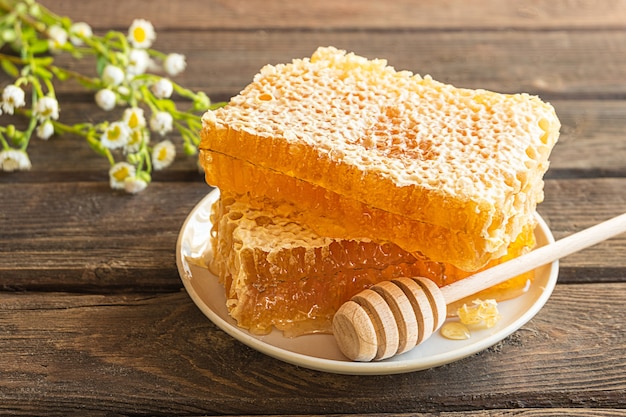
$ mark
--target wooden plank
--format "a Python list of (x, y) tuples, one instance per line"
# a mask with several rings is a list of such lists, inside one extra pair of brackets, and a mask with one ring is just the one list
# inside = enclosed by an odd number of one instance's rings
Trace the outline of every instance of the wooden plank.
[[(84, 182), (0, 184), (3, 205), (0, 211), (0, 276), (5, 290), (47, 290), (55, 288), (76, 291), (134, 291), (170, 291), (180, 288), (181, 284), (175, 264), (175, 247), (180, 227), (193, 207), (210, 189), (202, 181), (185, 183), (173, 182), (155, 182), (143, 193), (133, 196), (109, 190), (107, 182)], [(550, 226), (555, 236), (560, 238), (623, 212), (626, 202), (626, 178), (606, 178), (578, 180), (550, 180), (545, 184), (546, 200), (538, 210)], [(626, 235), (613, 239), (562, 260), (560, 282), (624, 281)]]
[(140, 0), (129, 0), (117, 3), (113, 6), (93, 0), (73, 3), (60, 0), (45, 0), (41, 2), (61, 15), (66, 15), (76, 20), (85, 20), (97, 28), (106, 30), (130, 24), (133, 18), (144, 18), (152, 21), (158, 31), (179, 28), (209, 30), (250, 28), (279, 29), (298, 27), (318, 30), (339, 29), (442, 29), (494, 28), (544, 29), (606, 27), (622, 29), (626, 21), (626, 2), (622, 0), (602, 1), (537, 0), (522, 2), (503, 2), (496, 0), (483, 0), (468, 2), (461, 0), (448, 0), (444, 2), (433, 0), (415, 2), (410, 0), (398, 0), (391, 2), (348, 0), (340, 2), (329, 0), (314, 0), (291, 2), (276, 0), (255, 1), (237, 0), (222, 1), (187, 0), (183, 3), (172, 2), (165, 0), (152, 0), (149, 8)]
[(197, 202), (209, 192), (210, 188), (202, 181), (186, 183), (154, 183), (141, 194), (131, 196), (121, 191), (110, 190), (107, 182), (34, 184), (0, 184), (3, 203), (0, 219), (0, 265), (0, 275), (3, 288), (11, 290), (62, 288), (68, 290), (90, 291), (100, 287), (115, 290), (175, 290), (182, 287), (175, 263), (175, 248), (179, 230), (188, 214)]
[[(230, 95), (247, 85), (263, 65), (289, 62), (294, 58), (309, 56), (317, 47), (331, 45), (371, 58), (384, 58), (398, 70), (409, 70), (422, 75), (431, 74), (435, 79), (461, 87), (482, 88), (504, 92), (527, 92), (548, 97), (552, 99), (562, 96), (586, 97), (603, 96), (622, 97), (626, 91), (623, 81), (626, 77), (626, 31), (587, 31), (525, 32), (504, 30), (495, 32), (474, 32), (471, 37), (464, 31), (428, 32), (424, 33), (407, 31), (398, 33), (380, 32), (312, 32), (193, 33), (180, 32), (180, 39), (186, 39), (184, 50), (188, 57), (188, 69), (180, 79), (194, 89), (215, 90), (215, 95)], [(170, 39), (163, 39), (164, 50), (182, 49), (181, 41), (170, 44)], [(289, 40), (294, 37), (299, 37), (296, 44)]]
[(550, 157), (551, 162), (547, 177), (552, 178), (589, 177), (596, 176), (626, 176), (626, 117), (626, 101), (599, 100), (572, 100), (568, 101), (556, 100), (552, 103), (562, 124), (561, 133), (559, 140)]
[[(555, 180), (547, 180), (545, 186), (545, 200), (538, 206), (538, 211), (546, 221), (557, 240), (577, 231), (581, 230), (620, 214), (626, 212), (626, 188), (622, 185), (618, 185), (621, 179), (605, 178), (607, 179)], [(626, 265), (626, 235), (619, 236), (565, 258), (560, 261), (561, 268), (559, 278), (560, 282), (580, 282), (625, 281), (623, 270)], [(602, 262), (596, 262), (600, 258), (604, 258)], [(592, 269), (587, 268), (594, 265)]]
[(3, 409), (19, 414), (35, 414), (42, 409), (54, 414), (69, 412), (112, 414), (241, 414), (394, 413), (517, 409), (531, 403), (536, 408), (624, 408), (626, 389), (622, 381), (626, 368), (626, 334), (623, 330), (626, 312), (622, 307), (626, 301), (625, 283), (616, 284), (558, 285), (551, 299), (533, 320), (509, 337), (483, 352), (451, 364), (420, 372), (387, 376), (351, 376), (333, 375), (288, 365), (245, 347), (217, 328), (203, 316), (185, 293), (154, 295), (77, 295), (54, 293), (4, 294), (0, 306), (0, 388)]
[[(464, 31), (421, 32), (417, 31), (379, 32), (355, 31), (181, 31), (163, 32), (155, 46), (162, 51), (183, 53), (187, 58), (187, 70), (175, 79), (189, 89), (206, 91), (216, 101), (224, 100), (239, 92), (264, 65), (289, 62), (293, 59), (309, 56), (317, 47), (332, 45), (371, 58), (384, 58), (397, 69), (432, 75), (435, 79), (461, 87), (488, 89), (507, 93), (522, 92), (537, 94), (552, 100), (562, 97), (577, 98), (623, 98), (626, 94), (626, 31), (599, 30), (583, 31), (521, 31), (509, 30), (472, 32), (471, 37)], [(56, 58), (59, 65), (68, 66), (81, 73), (95, 75), (95, 66), (93, 58), (75, 62), (65, 54)], [(58, 87), (59, 93), (76, 93), (84, 90), (76, 83), (64, 83)], [(92, 94), (85, 98), (91, 102)]]

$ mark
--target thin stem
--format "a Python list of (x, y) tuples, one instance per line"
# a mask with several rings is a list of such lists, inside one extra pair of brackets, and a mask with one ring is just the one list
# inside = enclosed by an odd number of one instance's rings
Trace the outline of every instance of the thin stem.
[(3, 150), (7, 150), (11, 148), (9, 144), (5, 138), (1, 131), (0, 132), (0, 143), (2, 144)]
[(20, 148), (22, 151), (26, 151), (30, 142), (31, 137), (33, 132), (36, 127), (37, 123), (37, 119), (33, 117), (31, 117), (28, 127), (24, 133), (24, 142), (21, 146)]

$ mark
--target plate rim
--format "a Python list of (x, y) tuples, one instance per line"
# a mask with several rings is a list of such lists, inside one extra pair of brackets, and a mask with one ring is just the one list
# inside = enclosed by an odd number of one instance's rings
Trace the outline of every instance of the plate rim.
[[(559, 272), (559, 260), (550, 263), (547, 281), (539, 296), (527, 310), (505, 328), (484, 337), (469, 345), (463, 347), (461, 355), (457, 349), (417, 360), (361, 362), (314, 357), (275, 346), (226, 321), (216, 312), (206, 305), (191, 283), (193, 275), (184, 253), (183, 243), (188, 229), (198, 211), (219, 198), (219, 189), (214, 188), (196, 204), (189, 213), (180, 229), (176, 244), (176, 263), (184, 288), (198, 309), (220, 329), (240, 342), (264, 354), (284, 362), (314, 370), (338, 374), (355, 375), (386, 375), (411, 372), (433, 368), (457, 361), (482, 351), (504, 339), (519, 329), (536, 315), (543, 307), (550, 297), (556, 285)], [(555, 240), (551, 231), (544, 219), (536, 212), (536, 219), (547, 243), (553, 243)]]

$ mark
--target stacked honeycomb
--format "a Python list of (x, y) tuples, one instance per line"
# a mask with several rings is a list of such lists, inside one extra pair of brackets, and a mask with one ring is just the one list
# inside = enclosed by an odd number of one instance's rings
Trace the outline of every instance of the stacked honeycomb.
[[(551, 105), (526, 94), (506, 95), (480, 90), (461, 89), (404, 71), (397, 72), (383, 60), (369, 60), (331, 47), (318, 49), (312, 57), (263, 68), (250, 84), (224, 108), (204, 114), (200, 156), (207, 182), (233, 198), (247, 200), (251, 210), (262, 210), (272, 214), (267, 218), (280, 217), (275, 208), (291, 206), (298, 219), (289, 219), (314, 235), (335, 241), (315, 247), (334, 247), (336, 252), (300, 247), (290, 249), (289, 264), (262, 264), (273, 250), (263, 251), (251, 244), (245, 251), (239, 243), (223, 244), (223, 258), (232, 260), (218, 271), (230, 295), (231, 314), (242, 316), (251, 313), (284, 318), (273, 320), (254, 316), (244, 325), (252, 328), (258, 319), (260, 328), (303, 314), (308, 317), (314, 303), (300, 301), (308, 298), (316, 302), (328, 297), (329, 312), (349, 295), (343, 282), (354, 282), (354, 289), (397, 273), (426, 274), (442, 285), (527, 250), (534, 245), (535, 208), (543, 198), (543, 175), (548, 167), (548, 156), (558, 137), (560, 124)], [(264, 279), (273, 280), (282, 293), (280, 306), (262, 295), (271, 286), (258, 284)], [(232, 225), (220, 231), (215, 240), (229, 241), (228, 231), (245, 230)], [(369, 251), (396, 254), (400, 258), (369, 255), (367, 265), (361, 256)], [(232, 286), (234, 273), (257, 286)], [(300, 289), (286, 277), (320, 285)], [(354, 268), (332, 261), (332, 253), (342, 253), (341, 258)], [(526, 278), (511, 287), (524, 287)], [(404, 261), (390, 264), (391, 258)], [(302, 259), (293, 254), (303, 252)]]

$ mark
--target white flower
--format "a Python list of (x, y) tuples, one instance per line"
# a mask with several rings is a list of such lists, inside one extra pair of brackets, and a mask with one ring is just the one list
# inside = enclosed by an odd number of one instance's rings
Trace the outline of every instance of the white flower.
[(157, 112), (153, 113), (150, 119), (150, 129), (155, 132), (159, 133), (162, 136), (169, 132), (173, 130), (173, 118), (171, 114), (167, 112)]
[(135, 176), (130, 176), (124, 179), (124, 187), (125, 191), (129, 193), (134, 194), (138, 193), (144, 190), (148, 185), (146, 181), (142, 179)]
[(110, 187), (113, 189), (125, 189), (125, 180), (130, 177), (134, 177), (136, 170), (134, 166), (126, 162), (119, 162), (112, 166), (109, 171)]
[(124, 81), (125, 77), (124, 71), (120, 67), (110, 64), (105, 66), (102, 75), (102, 79), (105, 84), (112, 86), (116, 86), (120, 84)]
[(0, 170), (10, 172), (17, 170), (29, 170), (31, 167), (31, 163), (29, 158), (26, 152), (20, 150), (10, 149), (0, 151)]
[(59, 107), (58, 102), (55, 97), (46, 96), (40, 98), (37, 102), (35, 106), (34, 112), (37, 118), (41, 123), (49, 119), (57, 120), (59, 117)]
[(130, 134), (130, 130), (126, 124), (122, 122), (114, 122), (109, 125), (105, 131), (101, 136), (100, 141), (103, 146), (110, 149), (116, 149), (125, 146), (128, 142)]
[(4, 88), (2, 95), (2, 107), (4, 111), (8, 114), (14, 114), (14, 109), (19, 108), (25, 105), (25, 94), (23, 90), (19, 87), (12, 84)]
[(166, 78), (161, 78), (151, 86), (152, 91), (154, 95), (158, 98), (170, 98), (173, 92), (173, 85), (171, 81)]
[(170, 53), (166, 58), (163, 65), (165, 70), (169, 75), (174, 76), (179, 74), (184, 71), (186, 67), (186, 63), (185, 56), (180, 54), (174, 53)]
[(155, 145), (152, 151), (152, 162), (154, 170), (159, 170), (163, 169), (167, 167), (172, 163), (175, 158), (176, 152), (174, 144), (170, 140), (165, 140)]
[(136, 107), (130, 107), (132, 108), (127, 108), (124, 112), (122, 120), (126, 123), (128, 127), (132, 130), (145, 127), (146, 126), (146, 122), (143, 109)]
[(51, 121), (50, 120), (46, 120), (46, 121), (42, 123), (37, 127), (36, 132), (37, 136), (42, 139), (45, 140), (49, 139), (54, 133), (54, 127)]
[(145, 142), (147, 143), (149, 139), (148, 131), (144, 129), (136, 129), (132, 130), (129, 136), (128, 141), (124, 148), (125, 152), (129, 153), (136, 152), (140, 149), (141, 145)]
[(153, 42), (156, 38), (156, 34), (153, 25), (149, 21), (142, 19), (135, 19), (132, 23), (129, 29), (128, 36), (129, 41), (134, 47), (139, 48), (149, 48)]
[(98, 106), (104, 110), (109, 111), (113, 109), (116, 104), (116, 94), (112, 90), (108, 89), (102, 89), (97, 92), (95, 96), (95, 100)]
[(49, 45), (50, 51), (55, 52), (61, 50), (68, 40), (68, 33), (61, 26), (57, 25), (53, 25), (48, 29)]
[(73, 24), (70, 28), (70, 41), (73, 45), (78, 46), (84, 45), (83, 39), (91, 38), (93, 34), (92, 29), (88, 23), (82, 22), (78, 22)]
[(128, 75), (132, 76), (144, 74), (149, 66), (151, 60), (149, 56), (148, 52), (142, 49), (132, 49), (129, 53), (128, 60), (129, 60), (127, 68)]

